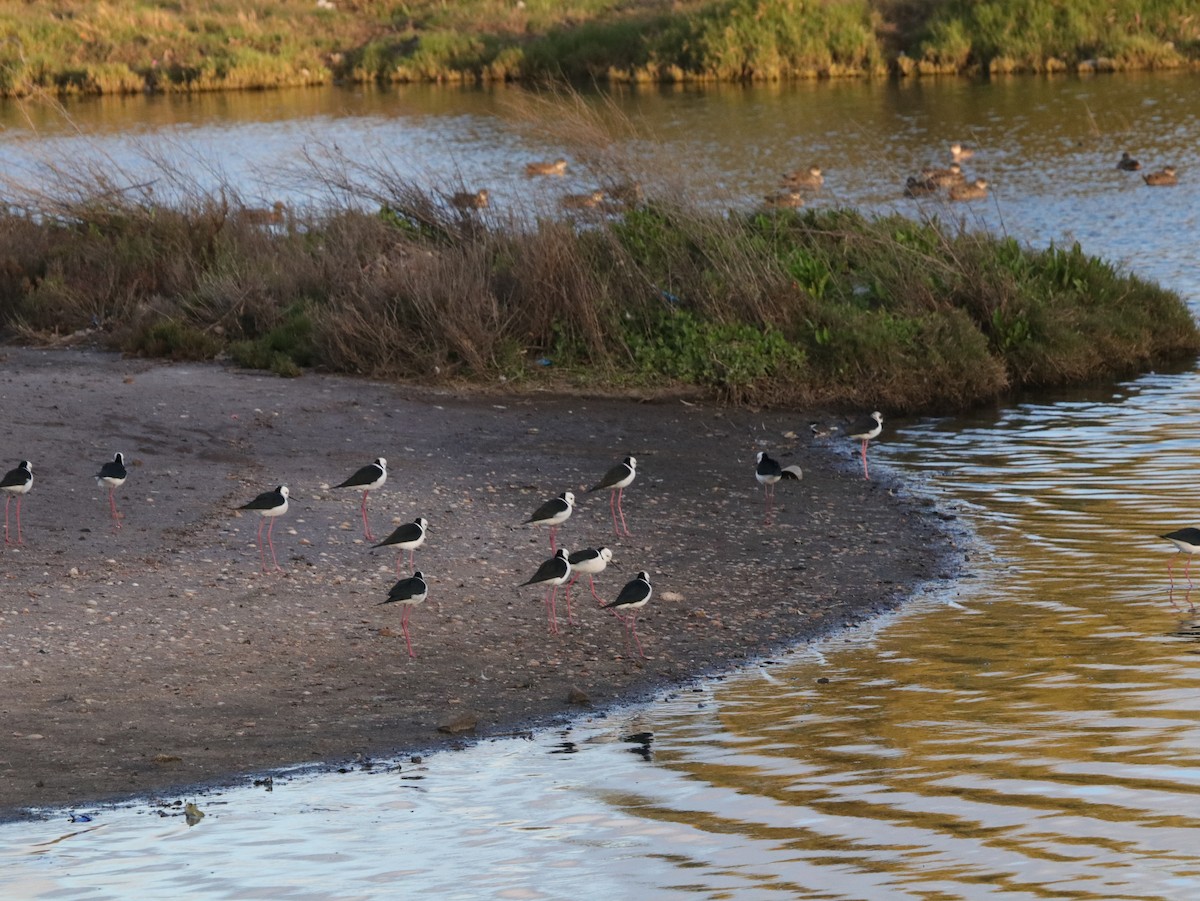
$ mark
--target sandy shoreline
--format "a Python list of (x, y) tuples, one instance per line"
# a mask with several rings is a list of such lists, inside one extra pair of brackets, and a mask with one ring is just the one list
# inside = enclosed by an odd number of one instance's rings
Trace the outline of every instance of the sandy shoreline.
[[(248, 773), (300, 763), (352, 761), (518, 730), (567, 717), (599, 707), (718, 671), (895, 606), (921, 581), (950, 575), (950, 540), (931, 505), (896, 491), (881, 470), (867, 483), (852, 458), (850, 443), (811, 444), (805, 415), (726, 410), (715, 405), (531, 396), (481, 398), (311, 374), (295, 381), (205, 365), (164, 365), (93, 352), (5, 348), (0, 355), (0, 396), (6, 412), (0, 467), (33, 460), (36, 485), (23, 504), (26, 546), (3, 548), (0, 570), (0, 669), (5, 685), (0, 736), (0, 818), (20, 816), (24, 807), (83, 803), (163, 793), (184, 785), (245, 782)], [(574, 592), (577, 624), (548, 635), (539, 591), (517, 588), (549, 554), (546, 532), (520, 524), (542, 501), (567, 489), (581, 496), (578, 511), (558, 532), (565, 547), (610, 546), (615, 560), (596, 586), (609, 599), (639, 570), (650, 570), (657, 592), (638, 623), (648, 661), (626, 656), (621, 629), (583, 590)], [(371, 497), (371, 521), (377, 535), (421, 514), (432, 528), (416, 559), (430, 583), (430, 600), (411, 615), (415, 661), (406, 657), (397, 608), (376, 606), (395, 579), (393, 553), (371, 553), (361, 535), (357, 492), (328, 488), (377, 455), (389, 459), (390, 481)], [(258, 574), (254, 518), (236, 515), (233, 508), (283, 481), (291, 490), (292, 509), (274, 529), (284, 576)], [(639, 476), (624, 500), (632, 538), (613, 536), (606, 493), (581, 493), (626, 453), (638, 457)], [(804, 482), (780, 485), (774, 524), (765, 528), (753, 469), (754, 452), (763, 449), (806, 470)], [(121, 532), (110, 530), (106, 496), (91, 477), (115, 450), (124, 452), (132, 474), (116, 497), (125, 517)], [(437, 727), (460, 716), (478, 720), (475, 730), (451, 738)]]

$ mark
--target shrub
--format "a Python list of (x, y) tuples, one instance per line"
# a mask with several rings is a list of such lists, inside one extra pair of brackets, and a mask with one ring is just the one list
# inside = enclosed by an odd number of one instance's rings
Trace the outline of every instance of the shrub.
[(351, 206), (317, 211), (290, 210), (284, 222), (249, 215), (231, 195), (193, 197), (177, 208), (157, 206), (99, 179), (93, 196), (43, 197), (28, 215), (0, 212), (0, 325), (27, 338), (86, 329), (114, 348), (175, 359), (210, 359), (226, 351), (235, 362), (292, 376), (311, 366), (387, 378), (543, 381), (697, 387), (730, 402), (785, 405), (884, 406), (896, 412), (959, 408), (995, 399), (1012, 390), (1114, 377), (1196, 353), (1200, 334), (1180, 297), (1086, 254), (1078, 245), (1032, 250), (1012, 241), (897, 216), (869, 217), (852, 210), (723, 213), (653, 198), (580, 222), (543, 209), (527, 220), (456, 210), (444, 201), (451, 191), (421, 189), (387, 170), (343, 168), (321, 170), (342, 193), (379, 202), (376, 214)]
[(178, 361), (200, 361), (213, 359), (222, 349), (222, 343), (219, 338), (204, 329), (174, 320), (161, 320), (148, 323), (138, 329), (123, 348), (128, 352), (143, 356), (165, 358)]

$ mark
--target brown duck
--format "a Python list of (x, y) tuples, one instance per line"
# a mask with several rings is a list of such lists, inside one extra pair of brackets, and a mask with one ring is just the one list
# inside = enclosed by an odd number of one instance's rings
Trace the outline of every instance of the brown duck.
[(824, 179), (821, 167), (813, 165), (806, 169), (784, 174), (780, 185), (785, 188), (818, 188), (822, 186)]
[(1143, 179), (1148, 186), (1173, 186), (1177, 185), (1177, 178), (1176, 169), (1171, 166), (1166, 166), (1159, 171), (1144, 174)]
[(451, 200), (451, 205), (461, 210), (480, 209), (488, 207), (489, 203), (489, 193), (487, 189), (482, 189), (475, 192), (458, 192), (452, 195)]
[(951, 186), (949, 190), (949, 199), (953, 201), (964, 201), (984, 199), (988, 196), (988, 184), (985, 179), (977, 178), (971, 183)]
[(800, 207), (804, 205), (804, 199), (802, 194), (797, 190), (787, 189), (771, 195), (767, 195), (764, 199), (765, 206), (769, 208), (784, 209), (792, 209)]
[(955, 142), (950, 145), (950, 149), (952, 160), (956, 162), (966, 161), (974, 156), (975, 150), (964, 147), (961, 143)]
[(566, 195), (561, 198), (561, 204), (564, 208), (573, 209), (590, 209), (599, 207), (605, 202), (605, 193), (601, 190), (595, 190), (585, 194), (572, 194)]
[(959, 164), (953, 162), (945, 169), (931, 168), (924, 169), (921, 174), (922, 178), (937, 187), (947, 187), (965, 183), (965, 177)]
[(567, 161), (561, 157), (551, 162), (530, 162), (525, 165), (525, 172), (526, 176), (559, 176), (564, 175), (567, 169)]

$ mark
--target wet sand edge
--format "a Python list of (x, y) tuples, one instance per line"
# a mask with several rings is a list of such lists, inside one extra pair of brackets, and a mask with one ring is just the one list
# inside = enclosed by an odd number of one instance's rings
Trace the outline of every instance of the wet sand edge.
[[(5, 348), (0, 366), (0, 400), (26, 414), (14, 419), (4, 447), (35, 462), (35, 488), (25, 500), (25, 547), (5, 549), (0, 617), (0, 659), (7, 683), (0, 748), (0, 818), (12, 819), (39, 808), (197, 795), (302, 764), (307, 769), (373, 768), (377, 762), (568, 723), (736, 669), (895, 608), (925, 581), (952, 578), (961, 555), (951, 518), (875, 462), (872, 481), (863, 480), (852, 441), (813, 442), (804, 413), (731, 410), (708, 403), (456, 392), (317, 375), (289, 381), (214, 365), (165, 365), (94, 352)], [(607, 599), (640, 569), (651, 571), (657, 593), (638, 624), (648, 661), (626, 646), (621, 628), (577, 585), (574, 601), (579, 622), (550, 639), (539, 592), (518, 587), (549, 554), (545, 531), (520, 524), (543, 499), (573, 489), (580, 505), (558, 536), (571, 546), (610, 544), (615, 564), (596, 581)], [(328, 487), (379, 454), (389, 457), (390, 482), (368, 499), (376, 533), (424, 514), (433, 528), (416, 562), (431, 578), (430, 600), (411, 617), (416, 660), (406, 657), (397, 611), (376, 607), (395, 578), (392, 555), (372, 551), (360, 532), (357, 494)], [(274, 533), (286, 576), (259, 574), (254, 520), (232, 510), (279, 479), (290, 483), (294, 504)], [(624, 493), (631, 538), (613, 536), (607, 492), (586, 493), (604, 470), (627, 453), (638, 457), (640, 478)], [(781, 483), (769, 525), (752, 472), (758, 448), (805, 469), (802, 483)], [(91, 477), (117, 449), (131, 462), (131, 479), (118, 494), (123, 529), (109, 529), (107, 498)]]

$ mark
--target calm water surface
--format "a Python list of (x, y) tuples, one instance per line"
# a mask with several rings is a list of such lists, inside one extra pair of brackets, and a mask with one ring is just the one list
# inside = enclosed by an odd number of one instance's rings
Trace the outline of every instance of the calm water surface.
[[(1079, 240), (1091, 251), (1144, 270), (1147, 254), (1161, 257), (1148, 273), (1178, 288), (1195, 279), (1194, 253), (1169, 254), (1200, 231), (1200, 73), (1169, 73), (1082, 79), (1007, 79), (985, 84), (954, 80), (905, 83), (816, 83), (785, 87), (644, 90), (615, 95), (613, 104), (643, 137), (620, 143), (622, 157), (653, 191), (677, 192), (725, 206), (749, 206), (774, 190), (780, 174), (815, 162), (826, 169), (826, 188), (810, 203), (940, 215), (1036, 242)], [(7, 179), (39, 187), (53, 182), (48, 167), (72, 169), (87, 160), (130, 181), (152, 182), (166, 198), (181, 186), (160, 165), (184, 174), (183, 183), (207, 189), (231, 183), (252, 203), (327, 201), (306, 157), (332, 157), (371, 169), (380, 168), (434, 189), (489, 188), (494, 216), (542, 210), (565, 193), (596, 188), (595, 145), (563, 146), (558, 120), (533, 126), (522, 113), (523, 92), (419, 86), (399, 91), (323, 90), (73, 101), (62, 108), (0, 103), (0, 162)], [(928, 163), (946, 164), (951, 140), (979, 148), (965, 171), (992, 184), (993, 201), (951, 206), (902, 199), (904, 179)], [(1141, 159), (1147, 170), (1173, 164), (1184, 176), (1175, 190), (1147, 190), (1138, 174), (1117, 172), (1115, 162), (1124, 149)], [(521, 175), (525, 161), (558, 157), (572, 161), (569, 178), (529, 180)]]
[[(41, 822), (0, 826), (0, 896), (17, 898), (369, 898), (429, 895), (441, 898), (973, 898), (1186, 899), (1200, 897), (1200, 625), (1185, 578), (1167, 581), (1170, 546), (1155, 535), (1200, 521), (1200, 486), (1190, 477), (1200, 440), (1200, 372), (1182, 372), (1023, 403), (963, 418), (892, 424), (874, 459), (958, 512), (978, 536), (966, 549), (971, 578), (930, 588), (901, 614), (654, 705), (558, 732), (401, 762), (400, 771), (309, 777), (197, 799), (208, 816), (190, 829), (175, 809), (89, 810), (92, 822), (71, 824), (64, 810)], [(826, 85), (774, 91), (655, 92), (623, 99), (674, 156), (694, 161), (733, 195), (764, 193), (778, 171), (816, 160), (830, 172), (824, 201), (917, 211), (896, 196), (899, 183), (955, 138), (984, 148), (972, 167), (997, 185), (995, 202), (938, 211), (1039, 242), (1072, 238), (1200, 302), (1196, 257), (1200, 138), (1199, 78), (1166, 76), (1108, 80), (1016, 80), (990, 85)], [(268, 155), (324, 129), (364, 147), (403, 141), (412, 168), (447, 166), (470, 183), (556, 151), (516, 128), (488, 93), (422, 90), (393, 95), (316, 94), (105, 102), (71, 110), (89, 146), (126, 147), (131, 133), (167, 130), (225, 146), (243, 178)], [(10, 107), (0, 139), (0, 158), (31, 161), (35, 148), (78, 140), (42, 122), (36, 142)], [(1152, 190), (1112, 167), (1123, 148), (1155, 166), (1174, 162), (1185, 182), (1176, 190)]]

